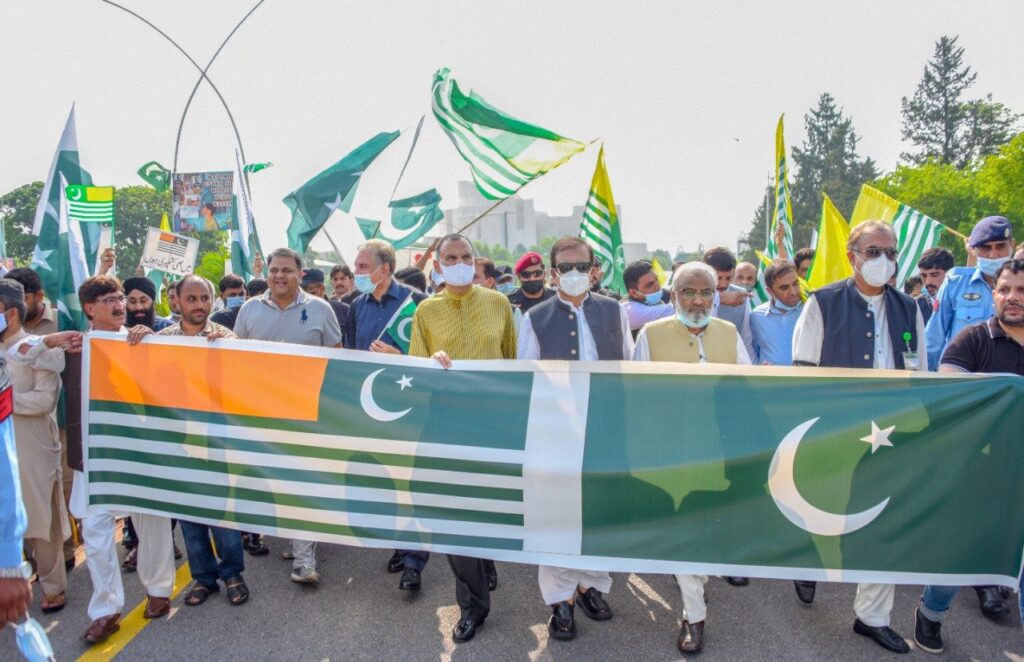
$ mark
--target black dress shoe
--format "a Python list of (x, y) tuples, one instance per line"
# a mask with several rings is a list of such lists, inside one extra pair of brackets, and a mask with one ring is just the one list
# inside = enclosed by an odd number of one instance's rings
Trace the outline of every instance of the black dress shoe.
[(893, 652), (903, 654), (910, 652), (909, 644), (898, 634), (888, 626), (876, 627), (868, 626), (858, 619), (856, 619), (853, 628), (854, 632), (858, 634), (869, 638), (882, 647)]
[(725, 579), (727, 583), (733, 586), (745, 586), (749, 584), (749, 578), (745, 577), (734, 577), (726, 576)]
[(816, 590), (816, 582), (810, 581), (797, 580), (793, 582), (798, 597), (804, 604), (812, 604), (814, 599)]
[(1009, 610), (1004, 601), (1000, 592), (999, 587), (993, 586), (976, 586), (975, 590), (978, 596), (980, 609), (985, 616), (993, 620), (998, 620), (1008, 614)]
[(575, 601), (590, 619), (599, 621), (612, 619), (613, 613), (605, 600), (601, 592), (592, 587), (584, 592), (577, 590)]
[(941, 634), (942, 623), (926, 618), (918, 608), (915, 612), (915, 641), (920, 648), (926, 652), (936, 654), (943, 652), (943, 644)]
[(392, 556), (389, 559), (387, 563), (387, 571), (390, 573), (395, 573), (402, 572), (404, 568), (404, 562), (402, 556), (398, 551), (394, 551)]
[(703, 635), (704, 621), (696, 623), (690, 623), (683, 621), (680, 633), (677, 642), (678, 649), (683, 653), (699, 653), (702, 649), (702, 639)]
[(485, 625), (483, 620), (478, 621), (469, 617), (464, 617), (459, 622), (453, 631), (452, 638), (455, 643), (463, 643), (472, 639), (475, 635), (478, 629)]
[(262, 536), (259, 534), (250, 534), (243, 536), (243, 547), (251, 556), (261, 556), (269, 554), (269, 549), (264, 542)]
[(575, 638), (577, 633), (574, 617), (574, 606), (565, 600), (552, 606), (552, 614), (548, 623), (548, 629), (551, 636), (556, 639), (563, 640), (570, 640)]
[(420, 572), (414, 568), (408, 567), (403, 570), (398, 589), (408, 591), (418, 591), (421, 586)]
[(487, 562), (485, 570), (487, 585), (489, 591), (495, 591), (498, 585), (498, 578), (496, 568), (494, 565), (493, 561)]

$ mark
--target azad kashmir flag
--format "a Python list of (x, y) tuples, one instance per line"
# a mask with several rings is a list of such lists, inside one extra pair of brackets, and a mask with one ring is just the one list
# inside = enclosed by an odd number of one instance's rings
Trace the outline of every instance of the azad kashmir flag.
[(245, 170), (241, 163), (241, 157), (236, 149), (236, 169), (233, 181), (230, 252), (230, 271), (247, 281), (257, 277), (263, 277), (263, 273), (253, 274), (253, 262), (257, 254), (263, 255), (255, 224), (251, 198), (245, 175)]
[[(63, 233), (65, 243), (67, 232), (61, 232), (60, 210), (66, 199), (65, 189), (69, 185), (92, 185), (91, 175), (80, 165), (75, 122), (75, 110), (73, 106), (65, 125), (36, 209), (32, 232), (37, 238), (31, 266), (39, 274), (47, 298), (58, 306), (60, 330), (80, 330), (79, 319), (67, 303), (61, 304), (63, 298), (68, 296), (72, 281), (70, 277), (70, 264), (66, 247), (61, 245)], [(87, 257), (86, 264), (95, 264), (95, 255), (91, 261)], [(62, 304), (66, 310), (59, 309)]]
[(435, 73), (432, 89), (432, 107), (434, 115), (453, 144), (470, 167), (474, 181), (479, 191), (486, 199), (499, 200), (511, 196), (531, 180), (557, 167), (585, 148), (584, 144), (511, 116), (489, 104), (472, 90), (467, 94), (462, 92), (448, 68), (443, 68)]
[(338, 209), (346, 212), (350, 209), (357, 183), (369, 164), (401, 134), (397, 131), (379, 133), (355, 149), (333, 165), (318, 174), (283, 199), (284, 204), (291, 210), (292, 218), (286, 232), (289, 248), (304, 253), (312, 239), (324, 225), (331, 214)]
[(384, 331), (390, 336), (403, 352), (403, 354), (407, 354), (411, 343), (411, 333), (412, 323), (417, 304), (415, 300), (410, 295), (389, 322)]
[(600, 286), (623, 295), (627, 294), (623, 278), (626, 266), (624, 256), (620, 225), (604, 158), (604, 148), (602, 143), (592, 181), (590, 191), (584, 209), (580, 232), (580, 237), (590, 245), (601, 264), (603, 276)]
[[(631, 362), (459, 361), (448, 371), (431, 360), (242, 341), (211, 345), (198, 338), (155, 338), (132, 348), (117, 334), (93, 333), (87, 337), (83, 367), (84, 441), (90, 505), (121, 511), (144, 512), (283, 537), (379, 548), (417, 549), (533, 564), (630, 572), (710, 574), (828, 581), (1017, 586), (1024, 539), (1024, 446), (1018, 442), (1024, 419), (1024, 379), (1008, 375), (941, 375), (890, 371)], [(736, 402), (744, 403), (744, 416), (735, 416)]]
[(848, 278), (853, 274), (852, 267), (848, 259), (846, 246), (850, 231), (849, 225), (827, 195), (823, 195), (822, 212), (815, 247), (815, 253), (807, 279), (809, 287), (813, 290), (834, 282)]
[[(775, 235), (780, 223), (784, 228), (783, 247), (786, 255), (791, 261), (794, 255), (792, 232), (792, 210), (788, 182), (788, 171), (783, 128), (784, 115), (781, 115), (777, 125), (775, 144), (775, 171), (774, 202), (769, 234), (764, 254), (769, 258), (769, 262), (779, 257), (780, 253)], [(752, 306), (767, 302), (770, 298), (763, 278), (764, 266), (760, 265), (752, 299)]]

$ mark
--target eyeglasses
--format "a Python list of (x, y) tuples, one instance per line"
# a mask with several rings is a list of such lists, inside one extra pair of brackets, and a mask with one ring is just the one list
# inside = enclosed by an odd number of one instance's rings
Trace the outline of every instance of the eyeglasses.
[(895, 261), (898, 255), (898, 250), (894, 248), (889, 248), (883, 249), (875, 247), (869, 247), (865, 249), (852, 251), (864, 255), (869, 259), (875, 259), (879, 257), (884, 253), (888, 260)]
[(688, 288), (680, 290), (681, 299), (694, 299), (699, 294), (704, 299), (712, 299), (716, 290), (712, 289), (697, 290), (695, 289)]
[(544, 274), (544, 270), (532, 270), (528, 271), (524, 270), (525, 271), (520, 272), (519, 277), (522, 279), (532, 280), (533, 279), (542, 278)]
[(574, 269), (581, 273), (589, 273), (593, 266), (591, 262), (577, 262), (575, 263), (559, 263), (555, 265), (555, 269), (561, 274), (566, 274)]
[(103, 297), (98, 299), (97, 302), (106, 305), (111, 305), (117, 303), (124, 304), (126, 299), (124, 295), (115, 296), (109, 296)]

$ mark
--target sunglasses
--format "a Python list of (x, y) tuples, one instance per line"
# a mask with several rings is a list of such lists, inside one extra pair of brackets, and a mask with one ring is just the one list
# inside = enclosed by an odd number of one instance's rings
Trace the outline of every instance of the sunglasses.
[(559, 274), (566, 274), (575, 269), (577, 271), (581, 273), (587, 273), (591, 270), (593, 266), (591, 262), (580, 262), (570, 263), (559, 263), (555, 265), (555, 268)]
[(876, 259), (884, 253), (888, 260), (895, 261), (898, 255), (898, 250), (894, 248), (889, 248), (883, 249), (875, 247), (869, 247), (865, 249), (854, 251), (863, 255), (870, 259)]
[(544, 270), (532, 270), (528, 271), (524, 270), (525, 271), (520, 272), (519, 277), (522, 279), (531, 279), (542, 278), (544, 274)]

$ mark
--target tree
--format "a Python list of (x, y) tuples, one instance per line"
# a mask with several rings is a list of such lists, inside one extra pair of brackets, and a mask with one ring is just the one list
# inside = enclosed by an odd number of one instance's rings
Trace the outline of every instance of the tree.
[(936, 44), (932, 59), (926, 64), (922, 78), (912, 98), (903, 97), (901, 105), (903, 117), (902, 138), (917, 148), (915, 152), (905, 152), (900, 157), (907, 162), (918, 165), (932, 159), (961, 168), (965, 167), (977, 159), (992, 154), (1012, 136), (1018, 117), (1002, 104), (993, 101), (990, 94), (983, 99), (969, 100), (964, 98), (967, 91), (975, 82), (978, 74), (963, 62), (964, 48), (957, 45), (958, 36), (950, 37), (943, 35)]
[(774, 193), (774, 185), (772, 182), (762, 194), (760, 202), (754, 212), (754, 216), (750, 231), (747, 236), (748, 250), (736, 258), (741, 261), (747, 261), (755, 264), (759, 263), (755, 251), (763, 251), (767, 241), (766, 227), (770, 220), (771, 209), (770, 198)]
[(872, 159), (858, 157), (857, 146), (860, 139), (854, 130), (852, 118), (846, 117), (827, 91), (820, 96), (817, 108), (811, 109), (804, 117), (806, 136), (801, 147), (792, 147), (792, 157), (796, 170), (791, 191), (793, 215), (794, 248), (807, 246), (819, 222), (823, 193), (827, 193), (846, 218), (851, 214), (862, 184), (876, 178), (879, 174)]
[(7, 246), (7, 255), (15, 260), (18, 265), (27, 265), (30, 261), (37, 240), (32, 234), (36, 206), (42, 193), (43, 182), (34, 182), (17, 188), (0, 197), (0, 222), (3, 223)]

